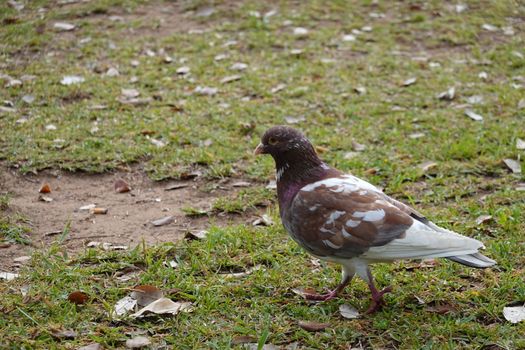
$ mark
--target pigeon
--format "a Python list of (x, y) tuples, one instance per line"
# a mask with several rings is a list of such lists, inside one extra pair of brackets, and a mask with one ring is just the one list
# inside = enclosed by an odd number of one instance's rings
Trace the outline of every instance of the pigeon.
[(378, 291), (375, 285), (369, 265), (378, 262), (391, 262), (402, 259), (445, 258), (470, 267), (485, 268), (495, 265), (495, 261), (478, 252), (484, 247), (482, 242), (439, 227), (417, 211), (383, 193), (381, 189), (353, 175), (344, 173), (328, 165), (319, 158), (311, 142), (299, 131), (287, 126), (275, 126), (265, 132), (253, 154), (270, 154), (275, 161), (277, 190), (280, 216), (284, 227), (291, 237), (296, 242), (310, 254), (320, 259), (342, 265), (342, 281), (335, 289), (325, 294), (305, 293), (304, 297), (309, 300), (326, 301), (337, 297), (356, 275), (366, 282), (372, 294), (372, 301), (366, 313), (370, 314), (381, 308), (384, 303), (383, 295), (391, 291), (391, 286)]

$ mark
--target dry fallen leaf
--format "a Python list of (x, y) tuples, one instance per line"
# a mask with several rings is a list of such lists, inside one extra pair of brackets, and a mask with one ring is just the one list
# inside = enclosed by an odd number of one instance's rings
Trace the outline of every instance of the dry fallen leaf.
[(286, 123), (291, 124), (297, 124), (306, 120), (306, 119), (303, 115), (297, 117), (289, 116), (285, 116), (284, 120), (285, 118)]
[(179, 67), (176, 71), (177, 74), (182, 75), (188, 74), (190, 71), (191, 70), (190, 67), (186, 66), (181, 66), (183, 67)]
[(490, 215), (481, 215), (476, 219), (476, 223), (477, 225), (481, 225), (492, 220), (492, 216)]
[(75, 29), (77, 27), (73, 24), (62, 22), (57, 22), (53, 24), (53, 28), (58, 31), (71, 31)]
[(150, 345), (151, 341), (147, 337), (141, 336), (137, 336), (131, 339), (127, 339), (125, 344), (126, 348), (132, 349), (136, 349), (145, 347)]
[(414, 139), (425, 137), (425, 133), (421, 133), (422, 132), (418, 133), (413, 133), (409, 135), (409, 138)]
[(121, 96), (127, 98), (134, 98), (139, 96), (140, 94), (140, 92), (138, 90), (134, 89), (130, 89), (122, 88), (121, 91)]
[(438, 164), (435, 162), (431, 161), (427, 161), (417, 166), (424, 172), (426, 172), (431, 169), (435, 167), (437, 167)]
[(352, 142), (352, 147), (354, 151), (358, 152), (362, 152), (362, 151), (366, 150), (366, 145), (358, 143), (359, 142), (353, 141)]
[(45, 202), (47, 202), (48, 203), (53, 201), (53, 198), (46, 196), (42, 195), (39, 195), (38, 200)]
[(299, 37), (303, 37), (308, 35), (308, 29), (301, 27), (297, 27), (293, 29), (293, 34)]
[(51, 334), (54, 338), (61, 339), (73, 339), (77, 337), (78, 335), (78, 333), (72, 330), (58, 330), (56, 331), (52, 331)]
[(77, 348), (77, 350), (103, 350), (103, 346), (98, 343), (93, 343)]
[(155, 301), (163, 297), (164, 293), (156, 287), (151, 285), (137, 285), (132, 290), (131, 297), (137, 300), (137, 304), (140, 306), (146, 306)]
[(10, 281), (14, 279), (19, 277), (19, 274), (7, 272), (0, 271), (0, 279), (4, 279), (8, 281)]
[(200, 95), (211, 96), (216, 95), (218, 92), (218, 88), (208, 87), (204, 86), (197, 86), (194, 91), (196, 93)]
[(414, 84), (417, 82), (417, 78), (413, 77), (414, 78), (410, 78), (406, 80), (402, 83), (402, 86), (406, 87)]
[(255, 226), (270, 226), (274, 224), (274, 223), (270, 216), (269, 216), (265, 214), (258, 218), (252, 222), (252, 225)]
[(267, 189), (276, 189), (277, 187), (276, 182), (275, 180), (271, 180), (265, 187)]
[(457, 310), (456, 309), (453, 305), (447, 304), (435, 304), (437, 305), (429, 306), (426, 309), (426, 311), (439, 314), (442, 315), (455, 312)]
[(250, 275), (255, 271), (262, 269), (262, 267), (261, 265), (257, 265), (245, 270), (247, 271), (232, 273), (225, 273), (221, 274), (223, 277), (228, 278), (239, 278), (244, 277)]
[(253, 343), (257, 342), (257, 339), (255, 337), (249, 336), (236, 336), (232, 338), (231, 345), (237, 345), (249, 343)]
[(155, 220), (151, 221), (152, 224), (157, 227), (169, 224), (175, 221), (175, 217), (173, 216), (168, 216)]
[(153, 302), (148, 305), (137, 312), (131, 315), (131, 317), (135, 318), (144, 317), (142, 316), (149, 313), (158, 314), (170, 314), (175, 315), (181, 312), (190, 312), (192, 308), (190, 302), (174, 302), (167, 298), (160, 298)]
[(121, 179), (117, 179), (114, 184), (115, 191), (118, 193), (122, 193), (129, 192), (130, 190), (130, 188), (128, 184), (125, 180)]
[(247, 64), (239, 62), (235, 62), (230, 68), (232, 70), (242, 71), (246, 69), (248, 66)]
[(360, 314), (359, 313), (357, 309), (353, 306), (348, 304), (344, 304), (339, 307), (339, 311), (342, 317), (349, 319), (354, 319), (358, 318)]
[(465, 115), (472, 119), (476, 121), (482, 121), (483, 119), (484, 118), (480, 115), (469, 109), (466, 109), (465, 111)]
[(525, 97), (524, 99), (520, 99), (518, 103), (517, 108), (521, 110), (521, 109), (525, 109)]
[(240, 75), (230, 75), (232, 76), (227, 76), (222, 79), (221, 79), (220, 83), (222, 84), (226, 84), (235, 81), (239, 80), (243, 77)]
[(72, 303), (79, 305), (81, 305), (87, 302), (89, 298), (87, 294), (81, 291), (77, 291), (70, 293), (68, 296), (68, 300)]
[(130, 296), (126, 296), (118, 301), (115, 305), (113, 313), (118, 316), (121, 316), (127, 313), (132, 310), (134, 310), (137, 304), (137, 300), (133, 298)]
[(456, 88), (452, 87), (447, 90), (439, 94), (438, 95), (438, 99), (445, 100), (453, 100), (455, 96), (455, 89)]
[(316, 290), (311, 288), (293, 288), (291, 291), (295, 294), (296, 294), (306, 299), (306, 295), (309, 294), (317, 294)]
[(519, 150), (524, 150), (525, 148), (525, 141), (519, 138), (517, 138), (516, 143), (516, 148)]
[(209, 232), (205, 230), (201, 230), (199, 231), (190, 231), (185, 234), (185, 238), (187, 239), (194, 240), (200, 240), (205, 239), (208, 233)]
[(503, 161), (506, 166), (513, 172), (511, 173), (520, 174), (521, 172), (521, 166), (519, 162), (519, 161), (512, 159), (504, 159)]
[(82, 77), (80, 76), (64, 76), (61, 81), (60, 83), (63, 85), (69, 85), (78, 84), (83, 82), (86, 80)]
[(78, 209), (80, 211), (89, 211), (97, 206), (94, 204), (89, 204), (84, 206), (83, 206)]
[(250, 182), (244, 181), (238, 181), (233, 183), (232, 182), (232, 187), (248, 187), (252, 184)]
[(298, 325), (305, 330), (311, 332), (318, 332), (323, 330), (329, 327), (331, 325), (328, 323), (323, 323), (307, 321), (298, 321)]
[(286, 86), (285, 84), (278, 84), (278, 85), (274, 87), (269, 91), (273, 94), (283, 90), (287, 87)]
[(39, 192), (40, 193), (50, 193), (51, 191), (50, 185), (47, 183), (45, 183), (40, 187)]
[(517, 323), (525, 320), (525, 304), (522, 306), (503, 307), (503, 314), (506, 320), (510, 321), (512, 323)]

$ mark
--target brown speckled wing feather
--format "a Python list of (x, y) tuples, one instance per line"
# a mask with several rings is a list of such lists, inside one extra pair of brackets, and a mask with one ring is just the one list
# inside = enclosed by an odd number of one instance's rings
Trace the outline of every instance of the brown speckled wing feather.
[(328, 179), (306, 187), (299, 191), (290, 208), (285, 215), (283, 222), (293, 238), (313, 255), (347, 258), (358, 256), (365, 252), (371, 247), (384, 245), (397, 238), (402, 237), (405, 231), (412, 225), (413, 221), (410, 215), (385, 199), (383, 194), (368, 185), (368, 189), (364, 185), (344, 177)]

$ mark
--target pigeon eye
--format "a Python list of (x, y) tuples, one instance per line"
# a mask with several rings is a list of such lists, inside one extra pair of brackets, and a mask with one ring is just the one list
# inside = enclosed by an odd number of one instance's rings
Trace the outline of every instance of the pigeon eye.
[(277, 144), (278, 141), (276, 141), (278, 140), (272, 137), (271, 136), (268, 140), (268, 142), (270, 145), (274, 145)]

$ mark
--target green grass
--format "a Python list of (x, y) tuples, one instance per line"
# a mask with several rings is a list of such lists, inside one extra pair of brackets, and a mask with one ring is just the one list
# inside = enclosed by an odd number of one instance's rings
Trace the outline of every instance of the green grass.
[[(491, 348), (525, 349), (523, 324), (513, 325), (502, 319), (502, 307), (515, 301), (525, 301), (525, 244), (525, 196), (514, 189), (525, 177), (509, 173), (501, 159), (525, 156), (515, 146), (517, 137), (525, 140), (524, 111), (516, 108), (523, 96), (524, 56), (525, 8), (516, 1), (467, 1), (467, 12), (455, 13), (452, 3), (430, 2), (310, 1), (303, 3), (218, 2), (211, 17), (197, 18), (187, 12), (207, 6), (207, 2), (92, 1), (59, 7), (44, 0), (28, 2), (21, 13), (4, 3), (0, 4), (0, 71), (20, 80), (23, 75), (37, 76), (20, 86), (0, 89), (0, 101), (12, 101), (16, 112), (0, 112), (0, 158), (6, 166), (18, 166), (22, 172), (37, 172), (46, 168), (101, 172), (140, 162), (153, 179), (178, 178), (198, 169), (210, 182), (230, 177), (249, 179), (255, 186), (210, 204), (212, 212), (243, 213), (263, 204), (278, 223), (272, 192), (263, 188), (274, 172), (271, 158), (254, 158), (251, 153), (266, 127), (284, 123), (287, 116), (306, 118), (297, 125), (323, 150), (322, 157), (332, 165), (368, 179), (397, 198), (414, 205), (439, 224), (486, 242), (487, 254), (498, 261), (498, 267), (488, 271), (470, 270), (444, 261), (432, 269), (406, 269), (409, 263), (377, 266), (374, 271), (381, 285), (393, 284), (396, 292), (387, 297), (388, 309), (360, 320), (343, 320), (336, 310), (346, 300), (363, 310), (370, 300), (364, 284), (358, 281), (338, 300), (311, 306), (289, 292), (291, 287), (329, 288), (337, 283), (340, 272), (330, 266), (314, 273), (308, 256), (287, 239), (282, 227), (215, 227), (207, 239), (136, 250), (126, 253), (89, 251), (71, 258), (58, 245), (37, 254), (18, 280), (0, 283), (3, 298), (0, 307), (6, 316), (0, 319), (0, 344), (13, 348), (23, 343), (27, 348), (73, 348), (95, 340), (108, 348), (121, 347), (132, 331), (149, 330), (153, 341), (180, 348), (227, 348), (234, 337), (246, 334), (279, 346), (297, 341), (306, 348), (347, 348), (351, 345), (375, 348)], [(169, 297), (195, 302), (195, 312), (160, 319), (114, 321), (107, 312), (126, 292), (124, 288), (143, 282), (181, 291)], [(23, 220), (1, 220), (1, 238), (20, 243), (25, 235)], [(132, 106), (117, 102), (123, 88), (134, 88), (153, 100), (146, 106)], [(297, 320), (312, 320), (331, 323), (329, 330), (311, 334), (297, 327)], [(478, 123), (465, 116), (463, 104), (473, 95), (483, 95), (483, 102), (470, 107), (485, 119)], [(76, 308), (66, 300), (68, 293), (80, 289), (94, 297), (90, 304)], [(137, 280), (121, 283), (111, 277), (119, 270), (137, 265), (142, 271)], [(257, 264), (265, 267), (239, 280), (225, 280), (219, 272), (243, 270)], [(430, 312), (415, 296), (435, 305), (452, 305), (455, 311), (445, 315)], [(77, 24), (74, 33), (55, 33), (51, 25), (58, 20)], [(80, 334), (73, 340), (56, 340), (52, 335), (55, 330), (72, 328)], [(59, 84), (63, 75), (82, 75), (87, 81), (74, 87)], [(369, 25), (373, 31), (358, 34), (356, 42), (341, 42), (342, 35)], [(512, 25), (515, 36), (481, 29), (485, 22), (500, 27)], [(455, 101), (438, 100), (435, 95), (453, 86), (457, 89)], [(354, 140), (368, 147), (351, 159), (344, 158)], [(217, 96), (203, 96), (192, 93), (197, 86), (218, 87)], [(178, 17), (160, 21), (164, 5), (177, 9)], [(251, 10), (263, 14), (274, 8), (279, 11), (267, 21), (250, 15)], [(178, 270), (167, 269), (162, 261), (176, 257), (182, 263)], [(480, 215), (491, 214), (494, 220), (479, 228), (474, 221)], [(293, 35), (293, 27), (308, 27), (309, 35), (303, 39)], [(429, 159), (439, 164), (425, 174), (418, 166)], [(234, 72), (228, 68), (237, 61), (249, 64), (244, 72)], [(242, 79), (222, 85), (221, 78), (238, 73)], [(192, 68), (189, 78), (175, 73), (181, 65)], [(103, 76), (109, 67), (119, 68), (120, 76)], [(29, 284), (28, 297), (13, 291)], [(21, 96), (35, 95), (35, 102), (26, 105)], [(415, 85), (401, 87), (403, 81), (416, 76)], [(130, 14), (148, 7), (146, 18)], [(367, 88), (364, 96), (353, 92), (358, 85)], [(115, 13), (124, 17), (124, 22), (108, 20)], [(150, 139), (162, 140), (167, 146), (158, 148)], [(147, 49), (166, 53), (149, 58)], [(175, 59), (171, 65), (163, 62), (164, 54)], [(190, 28), (204, 28), (203, 33), (188, 33)], [(271, 93), (278, 84), (287, 85), (282, 91)], [(385, 14), (384, 18), (371, 18), (370, 12)], [(229, 55), (222, 61), (213, 60), (218, 54)], [(409, 138), (413, 133), (425, 133), (423, 138)], [(45, 19), (37, 11), (45, 6)], [(101, 110), (90, 108), (97, 105), (107, 106)], [(45, 130), (52, 123), (58, 130)], [(486, 71), (486, 81), (477, 76)], [(190, 215), (197, 208), (185, 208)], [(290, 52), (301, 48), (299, 56)]]

